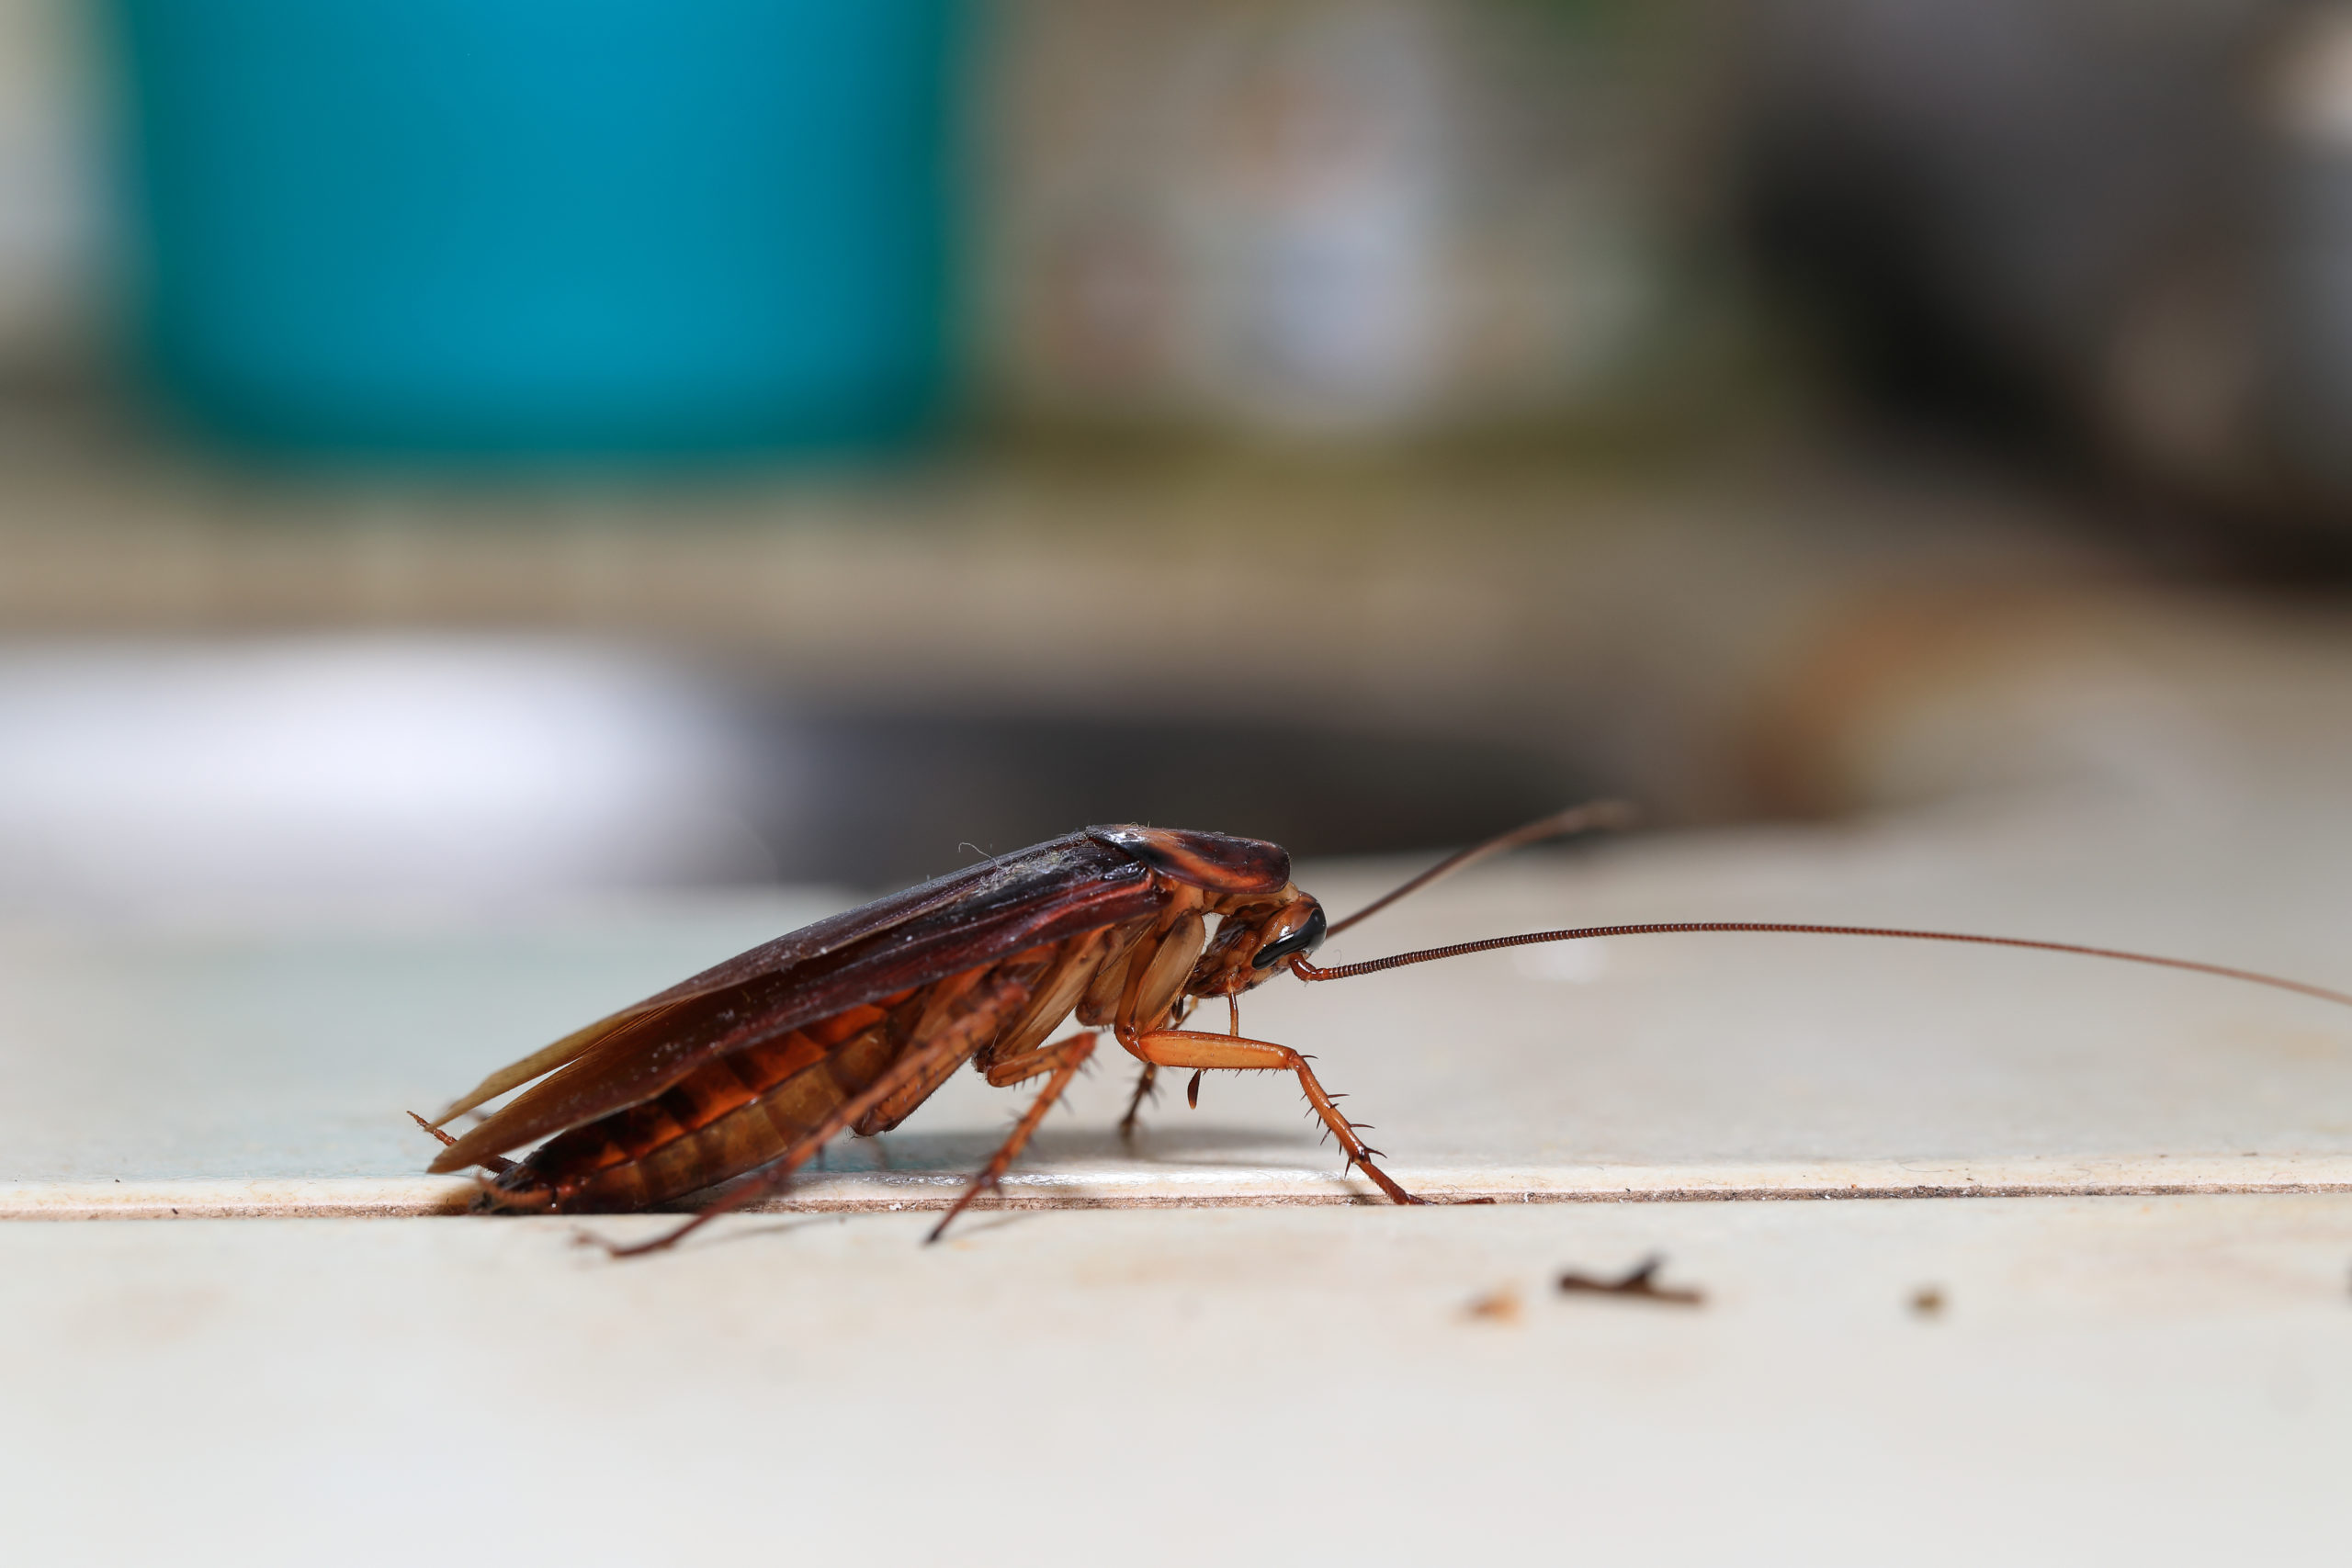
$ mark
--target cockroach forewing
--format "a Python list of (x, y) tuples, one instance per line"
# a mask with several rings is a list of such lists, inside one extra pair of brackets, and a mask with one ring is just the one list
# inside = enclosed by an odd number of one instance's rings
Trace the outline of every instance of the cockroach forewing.
[(432, 1122), (435, 1128), (514, 1088), (571, 1062), (626, 1025), (675, 1004), (715, 994), (784, 971), (956, 903), (989, 896), (1068, 869), (1072, 852), (1092, 848), (1083, 831), (955, 872), (813, 923), (741, 953), (569, 1035), (490, 1075), (472, 1089), (447, 1106)]
[(643, 1002), (609, 1016), (490, 1075), (468, 1093), (445, 1108), (428, 1126), (440, 1128), (465, 1112), (513, 1089), (570, 1063), (627, 1025), (658, 1019), (676, 1004), (658, 1008)]
[(1042, 871), (1068, 859), (1069, 851), (1085, 842), (1087, 835), (1080, 832), (955, 872), (803, 927), (735, 956), (567, 1036), (493, 1073), (442, 1111), (433, 1123), (436, 1127), (506, 1091), (571, 1062), (628, 1023), (675, 1004), (712, 995), (788, 969), (961, 901), (1034, 879)]
[[(1162, 896), (1149, 869), (1117, 848), (1077, 833), (960, 874), (955, 897), (910, 901), (904, 894), (822, 922), (823, 937), (805, 941), (817, 926), (766, 944), (549, 1047), (486, 1081), (514, 1086), (535, 1061), (559, 1058), (556, 1072), (446, 1148), (429, 1169), (449, 1172), (658, 1095), (707, 1060), (869, 1001), (1101, 927), (1126, 923), (1157, 911)], [(848, 934), (867, 910), (884, 910), (860, 936)], [(797, 960), (777, 955), (813, 948)]]

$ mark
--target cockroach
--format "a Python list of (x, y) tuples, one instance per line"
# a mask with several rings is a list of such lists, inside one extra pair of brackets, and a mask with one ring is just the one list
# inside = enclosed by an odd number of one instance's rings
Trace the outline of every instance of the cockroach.
[[(969, 866), (779, 937), (586, 1027), (493, 1074), (424, 1126), (447, 1145), (429, 1168), (440, 1174), (480, 1166), (484, 1208), (571, 1214), (637, 1211), (745, 1178), (669, 1233), (615, 1256), (668, 1247), (707, 1220), (776, 1190), (840, 1133), (870, 1135), (895, 1128), (968, 1061), (999, 1088), (1044, 1077), (1044, 1088), (927, 1238), (935, 1241), (972, 1201), (994, 1188), (1107, 1032), (1144, 1066), (1120, 1130), (1130, 1133), (1161, 1068), (1190, 1070), (1232, 1069), (1290, 1072), (1346, 1159), (1396, 1204), (1422, 1202), (1386, 1174), (1305, 1057), (1289, 1046), (1241, 1035), (1238, 998), (1281, 971), (1317, 983), (1525, 943), (1677, 932), (1775, 932), (1883, 937), (2037, 949), (2197, 971), (2352, 1005), (2346, 993), (2222, 965), (2056, 942), (1916, 930), (1785, 922), (1704, 921), (1586, 927), (1498, 937), (1324, 968), (1310, 960), (1324, 941), (1416, 890), (1506, 848), (1627, 822), (1628, 808), (1607, 801), (1563, 811), (1448, 858), (1338, 923), (1292, 881), (1289, 854), (1274, 843), (1212, 832), (1132, 825), (1094, 827)], [(440, 1130), (455, 1118), (526, 1083), (532, 1087), (458, 1137)], [(1193, 1008), (1216, 998), (1228, 1004), (1226, 1032), (1182, 1028)], [(1080, 1031), (1053, 1038), (1072, 1015)], [(537, 1142), (520, 1161), (503, 1156)]]

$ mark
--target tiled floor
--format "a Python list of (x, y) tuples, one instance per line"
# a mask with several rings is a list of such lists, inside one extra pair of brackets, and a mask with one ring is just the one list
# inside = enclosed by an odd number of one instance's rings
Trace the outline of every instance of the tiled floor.
[[(0, 1475), (24, 1561), (688, 1561), (827, 1551), (910, 1561), (1432, 1562), (1492, 1552), (1645, 1562), (2213, 1562), (2327, 1543), (2352, 1430), (2352, 1011), (2199, 977), (2031, 954), (1798, 938), (1658, 938), (1487, 957), (1252, 999), (1250, 1030), (1313, 1050), (1407, 1180), (1440, 1193), (1589, 1201), (1401, 1211), (1359, 1206), (1281, 1083), (1213, 1078), (1196, 1112), (1171, 1095), (1135, 1149), (1108, 1136), (1126, 1077), (1098, 1073), (1012, 1187), (1017, 1203), (1248, 1206), (976, 1214), (936, 1249), (898, 1205), (938, 1202), (1021, 1101), (963, 1077), (884, 1146), (848, 1146), (796, 1199), (856, 1212), (739, 1216), (673, 1256), (619, 1266), (573, 1244), (568, 1221), (355, 1218), (450, 1206), (464, 1188), (419, 1177), (426, 1149), (404, 1119), (559, 1032), (818, 910), (807, 897), (582, 910), (492, 925), (311, 923), (7, 932), (4, 1208), (17, 1214), (169, 1213), (181, 1223), (0, 1224)], [(2217, 821), (2107, 801), (1917, 817), (1859, 829), (1665, 837), (1476, 872), (1333, 945), (1337, 958), (1505, 931), (1617, 919), (1809, 918), (1931, 924), (2154, 948), (2345, 984), (2352, 825), (2288, 804)], [(1611, 1275), (1657, 1251), (1701, 1307), (1556, 1292), (1561, 1269)], [(1395, 869), (1344, 866), (1302, 878), (1346, 909)], [(2039, 1192), (2041, 1196), (1882, 1199), (1870, 1191)]]
[[(571, 1244), (564, 1222), (207, 1221), (0, 1227), (0, 1382), (10, 1393), (0, 1431), (12, 1561), (410, 1563), (439, 1556), (591, 1563), (862, 1558), (919, 1562), (1440, 1562), (1477, 1560), (1942, 1564), (2318, 1561), (2341, 1540), (2344, 1460), (2352, 1452), (2352, 1196), (1612, 1205), (1408, 1211), (1331, 1208), (988, 1215), (931, 1249), (914, 1215), (744, 1217), (680, 1255), (621, 1267)], [(1699, 1307), (1557, 1292), (1562, 1269), (1615, 1273), (1655, 1249), (1668, 1256), (1662, 1280), (1705, 1292)]]

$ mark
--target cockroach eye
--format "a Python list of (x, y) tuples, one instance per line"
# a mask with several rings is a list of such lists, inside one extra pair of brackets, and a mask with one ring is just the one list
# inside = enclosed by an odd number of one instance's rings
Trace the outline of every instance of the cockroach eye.
[(1326, 935), (1328, 922), (1322, 909), (1318, 906), (1311, 913), (1306, 924), (1296, 931), (1262, 946), (1251, 958), (1252, 969), (1269, 969), (1295, 955), (1310, 954), (1319, 948)]

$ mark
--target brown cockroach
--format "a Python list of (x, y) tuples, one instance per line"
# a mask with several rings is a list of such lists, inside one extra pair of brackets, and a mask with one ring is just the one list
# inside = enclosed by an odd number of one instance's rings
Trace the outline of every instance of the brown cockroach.
[[(947, 874), (780, 937), (602, 1020), (492, 1075), (424, 1127), (446, 1144), (433, 1172), (482, 1167), (482, 1204), (499, 1210), (570, 1213), (636, 1211), (748, 1177), (681, 1226), (616, 1256), (666, 1247), (710, 1218), (775, 1190), (842, 1131), (868, 1136), (896, 1127), (967, 1061), (999, 1088), (1045, 1077), (1045, 1088), (928, 1238), (998, 1182), (1096, 1047), (1101, 1029), (1145, 1065), (1120, 1130), (1129, 1133), (1159, 1068), (1216, 1069), (1291, 1072), (1346, 1158), (1395, 1203), (1421, 1202), (1388, 1176), (1299, 1052), (1240, 1035), (1238, 997), (1284, 969), (1304, 981), (1332, 980), (1512, 945), (1668, 932), (1793, 932), (1968, 942), (2080, 954), (2197, 971), (2352, 1005), (2346, 993), (2226, 966), (2071, 943), (1930, 931), (1783, 922), (1707, 921), (1587, 927), (1492, 938), (1326, 968), (1309, 959), (1324, 940), (1442, 876), (1506, 848), (1626, 821), (1626, 807), (1605, 802), (1560, 813), (1451, 857), (1336, 924), (1291, 880), (1289, 854), (1274, 843), (1210, 832), (1130, 825), (1091, 828)], [(439, 1131), (450, 1120), (533, 1079), (540, 1080), (459, 1137)], [(1228, 1003), (1227, 1032), (1182, 1028), (1193, 1006), (1214, 998)], [(1051, 1038), (1073, 1014), (1080, 1032)], [(519, 1162), (503, 1156), (537, 1141)]]

